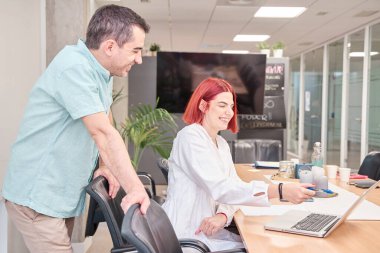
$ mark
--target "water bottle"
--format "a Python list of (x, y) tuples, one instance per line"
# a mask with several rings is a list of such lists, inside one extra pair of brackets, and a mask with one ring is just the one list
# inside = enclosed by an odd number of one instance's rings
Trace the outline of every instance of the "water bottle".
[(321, 143), (319, 142), (315, 142), (313, 148), (314, 149), (311, 157), (311, 161), (312, 165), (320, 167), (323, 167), (323, 161), (322, 152)]

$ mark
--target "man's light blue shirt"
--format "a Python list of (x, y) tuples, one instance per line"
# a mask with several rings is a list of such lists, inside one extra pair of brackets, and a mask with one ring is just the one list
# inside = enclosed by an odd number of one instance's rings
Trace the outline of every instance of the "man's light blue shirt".
[(98, 150), (80, 117), (100, 112), (108, 113), (112, 102), (112, 79), (109, 72), (94, 57), (83, 42), (79, 40), (77, 45), (67, 46), (57, 55), (32, 89), (24, 117), (15, 143), (12, 148), (12, 154), (3, 186), (3, 194), (4, 198), (17, 204), (27, 206), (40, 213), (54, 217), (66, 218), (80, 215), (84, 208), (85, 196), (84, 188), (88, 183), (98, 155)]

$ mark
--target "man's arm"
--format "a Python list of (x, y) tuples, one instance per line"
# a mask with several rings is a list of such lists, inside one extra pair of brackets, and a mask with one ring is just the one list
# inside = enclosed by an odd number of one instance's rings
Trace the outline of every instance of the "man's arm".
[(94, 140), (99, 150), (100, 155), (105, 165), (117, 179), (122, 187), (129, 194), (123, 199), (122, 206), (125, 212), (133, 203), (141, 203), (141, 211), (145, 214), (150, 202), (147, 194), (131, 163), (129, 156), (124, 143), (118, 131), (111, 125), (109, 120), (104, 112), (101, 112), (83, 117), (82, 119), (87, 129)]
[[(111, 198), (115, 198), (120, 188), (120, 185), (118, 181), (114, 176), (111, 171), (107, 168), (100, 155), (99, 158), (99, 168), (95, 171), (94, 175), (94, 179), (95, 178), (99, 176), (104, 176), (107, 180), (109, 184), (109, 195)], [(110, 124), (113, 126), (113, 118), (111, 110), (108, 116)]]

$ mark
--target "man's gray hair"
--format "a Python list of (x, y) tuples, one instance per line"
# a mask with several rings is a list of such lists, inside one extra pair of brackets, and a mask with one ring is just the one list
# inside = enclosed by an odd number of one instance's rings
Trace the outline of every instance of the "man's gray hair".
[(150, 28), (149, 26), (143, 18), (129, 8), (115, 5), (107, 5), (98, 9), (92, 17), (89, 23), (86, 35), (86, 44), (89, 49), (99, 49), (100, 44), (107, 39), (114, 39), (120, 48), (127, 42), (131, 40), (132, 36), (132, 30), (133, 26), (137, 26), (141, 28), (146, 33), (148, 33)]

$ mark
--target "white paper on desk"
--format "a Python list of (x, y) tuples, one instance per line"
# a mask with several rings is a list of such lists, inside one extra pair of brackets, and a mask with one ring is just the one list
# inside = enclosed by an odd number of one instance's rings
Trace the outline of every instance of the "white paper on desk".
[(296, 209), (301, 210), (305, 210), (305, 209), (301, 207), (294, 207), (298, 205), (271, 205), (273, 206), (266, 207), (262, 207), (244, 206), (240, 206), (240, 210), (247, 216), (263, 216), (267, 215), (272, 216), (277, 215), (281, 215), (290, 210)]
[[(303, 203), (299, 205), (306, 205), (307, 210), (314, 212), (335, 214), (339, 215), (343, 215), (357, 199), (359, 196), (355, 194), (337, 186), (333, 184), (329, 184), (329, 189), (333, 191), (338, 193), (338, 197), (326, 198), (314, 198), (313, 205), (309, 205), (312, 203)], [(348, 218), (348, 220), (380, 220), (380, 207), (370, 201), (364, 200), (351, 214)]]
[[(263, 212), (258, 211), (250, 212), (247, 211), (247, 213), (256, 214), (256, 216), (265, 215), (280, 215), (288, 210), (305, 210), (314, 212), (339, 215), (343, 215), (350, 207), (359, 196), (335, 185), (330, 183), (328, 188), (333, 191), (338, 193), (338, 196), (330, 198), (314, 198), (314, 202), (305, 202), (301, 204), (295, 205), (273, 205), (269, 208), (275, 207), (273, 210), (269, 210), (259, 209)], [(370, 201), (364, 200), (351, 214), (348, 218), (348, 220), (380, 220), (380, 207)], [(278, 181), (272, 180), (272, 183), (278, 183)], [(265, 214), (265, 210), (266, 211), (272, 214)], [(251, 208), (261, 208), (259, 207), (248, 207)], [(270, 176), (266, 176), (270, 181)], [(287, 210), (282, 212), (281, 210)]]

